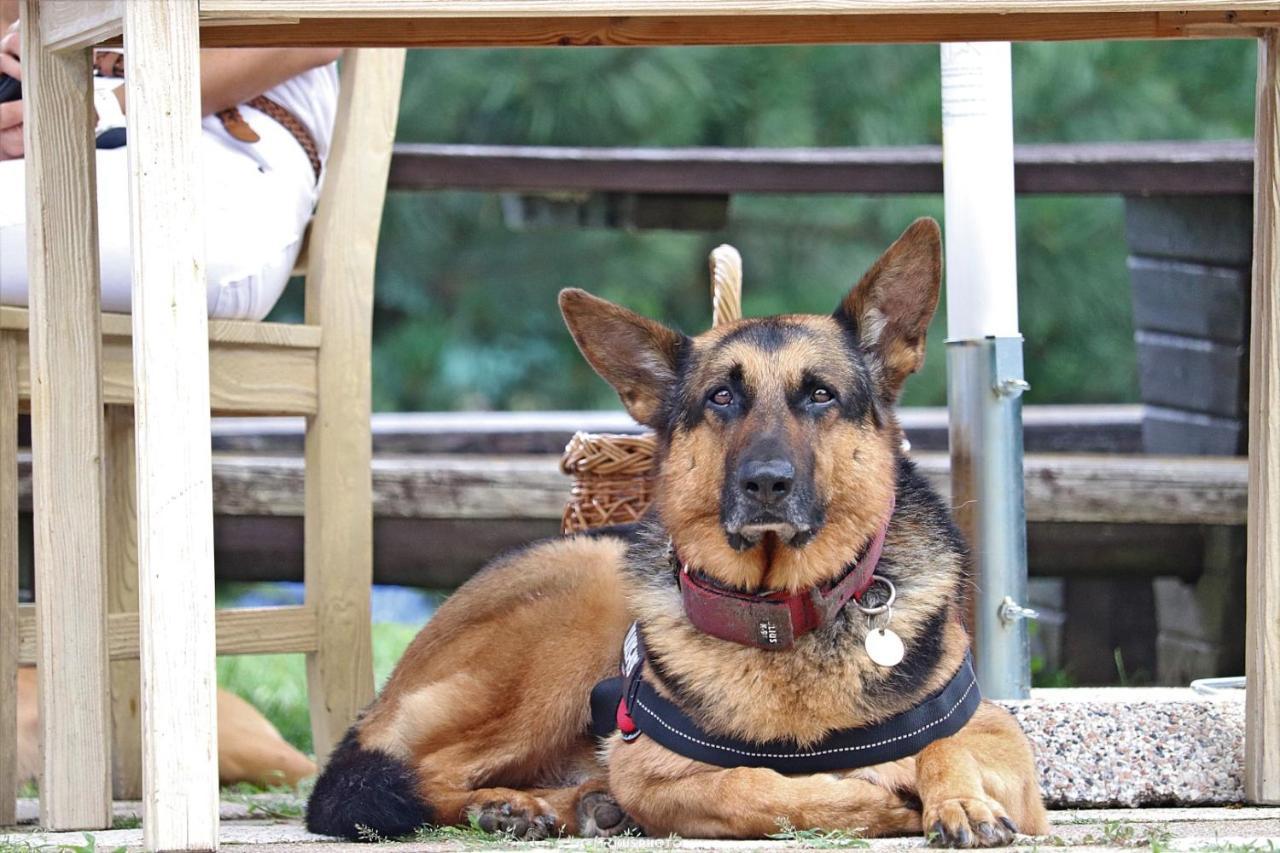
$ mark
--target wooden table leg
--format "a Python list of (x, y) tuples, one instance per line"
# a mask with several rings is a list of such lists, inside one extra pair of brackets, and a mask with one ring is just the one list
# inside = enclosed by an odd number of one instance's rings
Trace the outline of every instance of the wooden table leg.
[(0, 331), (0, 827), (15, 823), (17, 757), (16, 742), (18, 631), (18, 593), (19, 579), (17, 457), (18, 370), (16, 345), (13, 334)]
[(151, 0), (124, 4), (124, 38), (128, 103), (134, 372), (136, 417), (138, 543), (144, 786), (144, 845), (149, 849), (214, 849), (217, 845), (218, 795), (210, 425), (204, 239), (201, 196), (198, 5), (188, 0)]
[[(108, 613), (136, 613), (138, 609), (138, 580), (134, 416), (131, 407), (107, 406), (106, 419), (104, 472), (108, 497), (105, 527)], [(142, 798), (140, 676), (138, 659), (113, 660), (110, 665), (110, 683), (112, 714), (112, 777), (114, 798), (120, 800), (138, 800)]]
[(1247, 532), (1246, 703), (1245, 796), (1253, 803), (1280, 803), (1280, 34), (1271, 30), (1260, 42), (1257, 88), (1253, 282), (1250, 369), (1249, 494)]
[(108, 696), (103, 525), (102, 408), (100, 377), (99, 290), (90, 52), (80, 49), (57, 54), (40, 48), (41, 3), (26, 0), (22, 13), (28, 249), (35, 568), (37, 590), (37, 638), (43, 757), (40, 822), (48, 829), (104, 828), (111, 824)]

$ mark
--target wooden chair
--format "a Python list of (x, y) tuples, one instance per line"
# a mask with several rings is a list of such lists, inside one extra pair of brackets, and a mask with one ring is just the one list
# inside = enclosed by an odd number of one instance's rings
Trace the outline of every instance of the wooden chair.
[[(305, 603), (301, 606), (226, 610), (216, 613), (218, 654), (306, 653), (314, 750), (321, 761), (373, 695), (369, 600), (372, 578), (371, 440), (370, 433), (371, 335), (375, 255), (399, 102), (404, 50), (350, 50), (344, 58), (337, 121), (321, 194), (300, 265), (306, 280), (304, 324), (210, 320), (209, 325), (210, 399), (214, 415), (306, 415)], [(111, 672), (113, 787), (116, 799), (141, 796), (141, 743), (138, 659), (139, 649), (131, 317), (106, 313), (102, 317), (102, 396), (107, 409), (104, 448), (107, 637)], [(13, 822), (15, 719), (12, 684), (17, 664), (93, 666), (58, 658), (56, 648), (37, 648), (34, 606), (17, 604), (17, 478), (16, 415), (30, 397), (26, 309), (0, 308), (0, 825)], [(49, 495), (36, 494), (35, 513), (56, 512)]]

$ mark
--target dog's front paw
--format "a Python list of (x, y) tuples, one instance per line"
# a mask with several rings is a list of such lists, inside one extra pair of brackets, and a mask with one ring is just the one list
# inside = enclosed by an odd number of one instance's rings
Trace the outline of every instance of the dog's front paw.
[(925, 805), (922, 821), (926, 836), (931, 846), (968, 848), (1007, 846), (1013, 841), (1018, 829), (1000, 804), (991, 799), (965, 798), (952, 798)]
[(539, 805), (495, 801), (474, 807), (469, 811), (476, 825), (485, 832), (505, 835), (515, 840), (534, 841), (543, 840), (552, 835), (557, 825), (557, 820), (554, 814), (549, 813)]
[(608, 791), (589, 791), (579, 799), (577, 807), (578, 834), (583, 837), (611, 837), (638, 831), (638, 826), (623, 810)]

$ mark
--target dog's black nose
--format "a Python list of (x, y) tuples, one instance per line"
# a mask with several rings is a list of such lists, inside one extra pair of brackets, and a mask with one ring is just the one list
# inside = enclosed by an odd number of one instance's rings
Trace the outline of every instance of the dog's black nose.
[(780, 502), (791, 492), (794, 483), (795, 473), (793, 465), (784, 459), (773, 459), (760, 461), (747, 461), (740, 469), (739, 481), (742, 492), (762, 505), (767, 506)]

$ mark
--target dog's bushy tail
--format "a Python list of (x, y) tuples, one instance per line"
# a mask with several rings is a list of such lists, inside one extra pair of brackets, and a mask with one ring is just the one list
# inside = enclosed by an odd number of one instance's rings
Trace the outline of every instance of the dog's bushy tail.
[(431, 808), (418, 796), (415, 775), (411, 767), (401, 760), (380, 751), (366, 749), (357, 741), (356, 730), (352, 728), (333, 752), (315, 785), (307, 805), (306, 826), (313, 833), (364, 841), (392, 840), (409, 834), (432, 821)]

